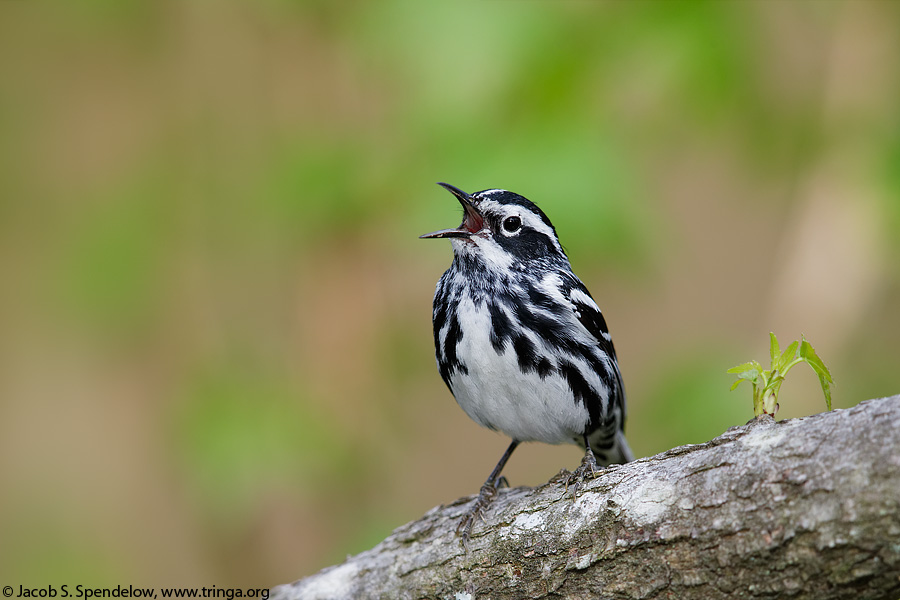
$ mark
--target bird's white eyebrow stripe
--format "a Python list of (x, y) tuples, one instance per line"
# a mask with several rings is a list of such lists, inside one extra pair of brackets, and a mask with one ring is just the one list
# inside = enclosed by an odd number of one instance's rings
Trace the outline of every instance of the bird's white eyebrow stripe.
[(477, 195), (481, 196), (482, 195), (490, 195), (498, 193), (503, 193), (507, 192), (507, 190), (497, 189), (487, 189), (489, 190), (484, 190), (477, 193)]

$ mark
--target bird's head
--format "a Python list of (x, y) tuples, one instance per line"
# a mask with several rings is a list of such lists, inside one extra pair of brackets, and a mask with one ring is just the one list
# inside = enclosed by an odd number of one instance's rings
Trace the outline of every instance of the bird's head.
[(536, 260), (552, 261), (557, 260), (568, 262), (553, 225), (540, 208), (528, 199), (510, 191), (495, 189), (483, 190), (470, 195), (456, 187), (445, 183), (438, 183), (457, 198), (464, 210), (463, 220), (459, 227), (437, 231), (419, 236), (424, 239), (441, 238), (450, 238), (456, 256), (480, 259), (490, 266), (507, 268), (516, 263), (523, 265)]

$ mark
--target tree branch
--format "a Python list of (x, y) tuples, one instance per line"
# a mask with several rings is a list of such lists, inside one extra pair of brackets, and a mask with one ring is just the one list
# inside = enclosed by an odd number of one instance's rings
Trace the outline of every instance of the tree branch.
[(274, 588), (273, 600), (356, 598), (510, 598), (709, 599), (726, 598), (897, 599), (900, 595), (900, 396), (864, 402), (854, 408), (777, 422), (767, 418), (733, 428), (707, 443), (674, 448), (662, 454), (604, 470), (575, 500), (555, 481), (536, 488), (502, 489), (486, 515), (486, 522), (475, 525), (468, 553), (462, 548), (454, 529), (473, 496), (433, 509), (416, 521), (400, 527), (376, 547), (300, 581)]

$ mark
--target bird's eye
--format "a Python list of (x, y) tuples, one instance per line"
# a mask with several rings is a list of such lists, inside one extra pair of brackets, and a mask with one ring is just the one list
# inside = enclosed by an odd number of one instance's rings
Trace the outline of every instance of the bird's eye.
[(503, 227), (506, 231), (511, 233), (517, 231), (521, 228), (521, 221), (520, 217), (516, 216), (511, 216), (504, 219), (503, 223)]

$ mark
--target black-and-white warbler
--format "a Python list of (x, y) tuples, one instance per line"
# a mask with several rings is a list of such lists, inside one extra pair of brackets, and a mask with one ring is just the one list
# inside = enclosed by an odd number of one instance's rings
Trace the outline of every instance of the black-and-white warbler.
[(494, 498), (500, 473), (519, 442), (573, 443), (587, 449), (581, 465), (566, 483), (575, 483), (575, 494), (583, 481), (594, 475), (598, 463), (604, 466), (634, 460), (624, 435), (625, 397), (614, 347), (601, 311), (572, 269), (550, 220), (532, 201), (506, 190), (490, 189), (470, 195), (451, 185), (439, 183), (460, 201), (465, 213), (460, 227), (426, 234), (420, 238), (450, 238), (455, 259), (437, 284), (433, 307), (433, 327), (438, 370), (460, 406), (477, 424), (506, 434), (513, 440), (480, 490), (480, 494), (458, 528), (466, 544), (475, 520)]

